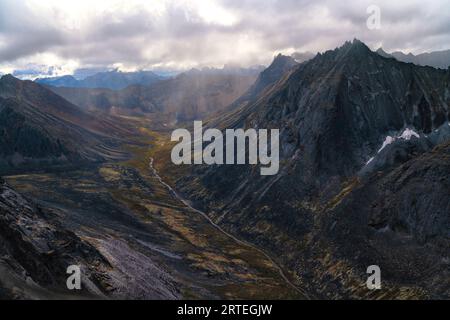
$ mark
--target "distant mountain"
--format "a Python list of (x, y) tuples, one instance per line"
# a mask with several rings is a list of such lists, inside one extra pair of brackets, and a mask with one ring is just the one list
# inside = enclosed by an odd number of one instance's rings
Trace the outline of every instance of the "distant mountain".
[(431, 66), (436, 68), (447, 69), (450, 65), (450, 50), (430, 52), (431, 53), (425, 53), (417, 55), (413, 55), (412, 53), (406, 54), (402, 52), (397, 51), (390, 54), (386, 52), (381, 48), (377, 50), (377, 53), (385, 57), (392, 57), (398, 60), (403, 62), (412, 63), (423, 66)]
[(282, 78), (286, 73), (294, 68), (298, 63), (294, 58), (280, 54), (274, 58), (274, 59), (271, 65), (260, 73), (254, 85), (250, 89), (250, 94), (253, 98), (260, 94), (269, 87), (274, 84)]
[(383, 48), (380, 47), (376, 52), (378, 54), (383, 57), (388, 58), (393, 58), (393, 56), (385, 51), (384, 52)]
[[(226, 123), (219, 128), (276, 128), (280, 130), (280, 172), (273, 176), (261, 176), (260, 171), (249, 165), (196, 166), (191, 174), (178, 180), (177, 188), (222, 227), (266, 248), (294, 270), (305, 286), (310, 279), (320, 279), (308, 289), (326, 298), (353, 297), (374, 297), (374, 293), (361, 286), (368, 265), (377, 264), (383, 271), (383, 297), (394, 298), (421, 296), (432, 297), (448, 297), (448, 271), (449, 251), (441, 249), (449, 246), (448, 229), (450, 225), (448, 187), (450, 126), (450, 71), (404, 63), (375, 54), (362, 42), (354, 40), (334, 50), (328, 51), (295, 68), (268, 90), (264, 90), (257, 98), (224, 116)], [(402, 291), (405, 286), (411, 289), (409, 293)], [(425, 192), (428, 185), (434, 192)]]
[(118, 91), (103, 89), (60, 88), (52, 86), (50, 89), (75, 104), (87, 109), (122, 112), (161, 113), (168, 115), (174, 121), (189, 121), (195, 119), (201, 119), (215, 111), (223, 109), (242, 95), (254, 82), (258, 74), (257, 70), (251, 72), (239, 70), (239, 72), (214, 69), (207, 69), (201, 70), (193, 69), (174, 78), (157, 82), (150, 86), (134, 85)]
[(71, 75), (68, 75), (59, 77), (39, 78), (34, 81), (42, 85), (49, 85), (59, 87), (63, 86), (72, 87), (77, 87), (81, 85), (82, 85), (80, 80), (78, 80), (72, 76)]
[(227, 119), (232, 115), (231, 111), (243, 107), (252, 103), (257, 99), (265, 92), (270, 90), (274, 85), (298, 66), (299, 64), (294, 58), (280, 54), (278, 54), (274, 59), (270, 66), (263, 70), (261, 72), (253, 85), (240, 97), (233, 103), (224, 110), (218, 110), (209, 120), (209, 125), (213, 127), (224, 126), (228, 124)]
[(110, 72), (101, 72), (81, 80), (77, 80), (72, 76), (66, 76), (51, 78), (44, 78), (36, 79), (35, 81), (40, 84), (58, 87), (92, 88), (108, 88), (114, 90), (123, 89), (131, 85), (149, 85), (161, 80), (166, 79), (150, 71), (130, 72), (108, 71)]
[(124, 134), (124, 129), (120, 128), (106, 118), (100, 119), (83, 111), (51, 91), (31, 81), (21, 81), (7, 74), (0, 79), (0, 172), (5, 172), (19, 168), (44, 168), (45, 165), (78, 163), (90, 161), (100, 161), (121, 156), (111, 148), (120, 135)]

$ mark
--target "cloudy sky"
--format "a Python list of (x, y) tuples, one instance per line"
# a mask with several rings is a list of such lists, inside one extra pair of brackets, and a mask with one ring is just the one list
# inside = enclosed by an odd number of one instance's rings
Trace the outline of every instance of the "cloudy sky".
[[(218, 67), (227, 64), (239, 64), (244, 66), (269, 63), (275, 54), (280, 52), (288, 54), (298, 51), (310, 51), (315, 52), (333, 48), (356, 37), (364, 41), (372, 48), (383, 46), (386, 51), (399, 50), (416, 53), (437, 50), (450, 49), (450, 4), (448, 0), (406, 0), (402, 1), (384, 0), (357, 0), (351, 1), (315, 0), (99, 0), (0, 0), (0, 72), (22, 74), (26, 76), (71, 74), (81, 68), (118, 68), (124, 71), (141, 69), (152, 70), (181, 70), (193, 67), (212, 66)], [(367, 20), (371, 13), (366, 12), (370, 5), (377, 5), (381, 11), (381, 24), (379, 29), (372, 30), (367, 27)]]

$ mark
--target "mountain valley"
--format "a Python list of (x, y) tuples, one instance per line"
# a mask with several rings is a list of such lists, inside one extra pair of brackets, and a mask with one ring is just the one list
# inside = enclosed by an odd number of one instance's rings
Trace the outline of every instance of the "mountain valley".
[[(8, 74), (0, 79), (0, 286), (0, 298), (7, 299), (414, 299), (448, 299), (450, 295), (450, 255), (450, 71), (401, 62), (372, 51), (357, 39), (300, 63), (288, 56), (277, 55), (269, 67), (261, 71), (192, 70), (169, 79), (159, 79), (155, 82), (110, 88), (67, 86), (18, 80)], [(272, 176), (261, 176), (259, 165), (215, 165), (177, 166), (171, 162), (171, 131), (180, 127), (191, 129), (193, 120), (203, 120), (208, 128), (229, 129), (267, 128), (280, 130), (280, 172)], [(83, 272), (83, 291), (70, 293), (66, 288), (67, 265), (80, 265)], [(383, 290), (370, 291), (365, 284), (369, 265), (379, 265), (383, 275)]]

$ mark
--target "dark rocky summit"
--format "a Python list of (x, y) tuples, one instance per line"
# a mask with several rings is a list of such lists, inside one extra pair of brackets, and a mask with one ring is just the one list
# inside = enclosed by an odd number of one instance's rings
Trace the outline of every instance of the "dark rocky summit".
[(248, 95), (248, 100), (253, 99), (259, 95), (270, 86), (277, 82), (298, 64), (292, 57), (286, 56), (279, 54), (275, 58), (271, 65), (268, 68), (261, 72), (256, 81), (249, 90)]
[[(253, 110), (247, 107), (253, 104), (261, 97), (262, 97), (272, 90), (278, 82), (288, 78), (289, 74), (299, 65), (294, 58), (280, 54), (278, 54), (274, 59), (270, 66), (259, 74), (256, 80), (250, 88), (245, 93), (224, 109), (220, 110), (209, 117), (208, 122), (208, 126), (213, 127), (226, 128), (231, 125), (236, 126), (235, 117), (235, 113), (239, 114), (242, 120)], [(244, 113), (243, 110), (247, 110)]]
[(251, 166), (228, 166), (196, 167), (192, 177), (178, 181), (178, 187), (199, 206), (207, 209), (214, 219), (230, 230), (276, 253), (285, 252), (279, 259), (296, 271), (302, 284), (316, 291), (320, 297), (366, 297), (377, 295), (365, 288), (365, 267), (378, 263), (386, 275), (386, 285), (389, 289), (384, 297), (449, 297), (448, 264), (449, 230), (448, 150), (450, 107), (449, 71), (399, 62), (376, 54), (360, 41), (354, 40), (332, 51), (328, 51), (301, 65), (252, 102), (224, 117), (226, 123), (220, 128), (280, 128), (280, 174), (264, 178)]

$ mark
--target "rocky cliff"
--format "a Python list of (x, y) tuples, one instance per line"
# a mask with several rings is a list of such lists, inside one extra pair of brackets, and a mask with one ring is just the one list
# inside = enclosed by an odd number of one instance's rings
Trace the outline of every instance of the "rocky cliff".
[[(450, 97), (449, 71), (399, 62), (376, 54), (360, 41), (354, 40), (334, 50), (328, 51), (303, 64), (255, 101), (228, 115), (224, 127), (265, 128), (280, 128), (281, 168), (279, 175), (262, 178), (254, 166), (228, 166), (196, 167), (192, 177), (179, 180), (178, 187), (199, 206), (207, 208), (214, 219), (233, 231), (277, 253), (286, 252), (280, 259), (293, 268), (304, 281), (315, 278), (313, 274), (297, 270), (327, 270), (328, 279), (311, 285), (321, 295), (332, 297), (366, 297), (372, 293), (355, 287), (355, 282), (364, 278), (364, 265), (383, 264), (385, 272), (390, 275), (391, 297), (398, 297), (418, 295), (448, 297), (448, 279), (442, 271), (450, 256), (441, 249), (443, 244), (448, 245), (448, 223), (449, 219), (447, 171), (448, 149), (441, 144), (449, 140)], [(378, 246), (367, 245), (363, 254), (351, 249), (370, 242), (370, 236), (389, 225), (389, 236), (379, 238)], [(428, 261), (440, 266), (427, 271), (418, 261), (425, 245), (432, 247), (428, 252)], [(340, 210), (342, 217), (330, 231), (323, 226), (333, 224), (332, 216), (344, 199), (349, 203), (347, 209)], [(417, 263), (416, 281), (420, 274), (424, 277), (417, 291), (411, 274), (403, 274), (405, 269), (414, 268)], [(408, 255), (397, 255), (396, 243), (407, 240)], [(365, 186), (363, 194), (371, 199), (363, 202), (352, 190), (361, 185)], [(426, 279), (446, 282), (446, 289), (426, 285)], [(420, 197), (425, 188), (433, 188), (434, 192)], [(402, 286), (408, 287), (408, 294), (403, 295)], [(308, 261), (306, 252), (312, 255)]]

